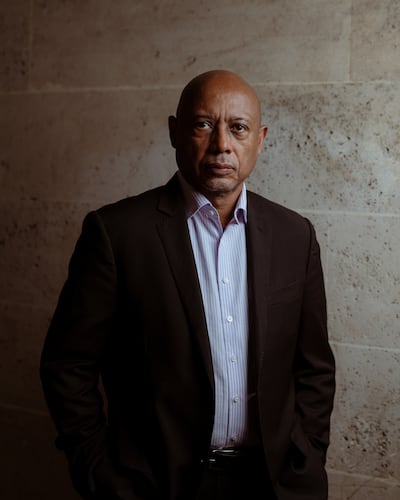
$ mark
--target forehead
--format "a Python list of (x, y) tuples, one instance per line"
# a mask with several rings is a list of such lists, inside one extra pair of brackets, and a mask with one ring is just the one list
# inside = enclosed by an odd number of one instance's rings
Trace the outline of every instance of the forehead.
[(189, 115), (200, 115), (223, 116), (227, 118), (240, 117), (250, 120), (259, 120), (260, 115), (259, 104), (257, 99), (251, 92), (240, 89), (233, 89), (208, 86), (204, 86), (195, 93), (185, 107), (185, 112)]

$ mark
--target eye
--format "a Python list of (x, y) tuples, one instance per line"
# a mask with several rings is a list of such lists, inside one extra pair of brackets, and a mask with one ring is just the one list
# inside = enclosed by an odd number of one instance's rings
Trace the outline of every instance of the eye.
[(195, 123), (195, 128), (197, 129), (204, 130), (211, 129), (212, 127), (211, 123), (207, 121), (199, 121)]
[(236, 123), (232, 125), (231, 130), (234, 132), (239, 133), (243, 133), (247, 131), (247, 127), (244, 124), (240, 123)]

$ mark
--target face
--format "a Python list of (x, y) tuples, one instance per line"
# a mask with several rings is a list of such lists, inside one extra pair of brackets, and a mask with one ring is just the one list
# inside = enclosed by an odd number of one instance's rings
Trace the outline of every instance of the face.
[(261, 151), (267, 128), (260, 125), (260, 116), (259, 103), (254, 91), (241, 80), (231, 74), (218, 74), (203, 81), (184, 97), (178, 110), (177, 118), (171, 116), (169, 121), (171, 141), (176, 150), (177, 164), (184, 177), (194, 188), (208, 197), (211, 201), (217, 197), (229, 197), (234, 203), (241, 192), (243, 182), (251, 173)]

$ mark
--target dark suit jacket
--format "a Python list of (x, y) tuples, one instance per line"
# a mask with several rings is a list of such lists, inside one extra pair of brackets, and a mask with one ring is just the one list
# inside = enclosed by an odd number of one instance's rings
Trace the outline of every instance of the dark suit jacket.
[[(95, 490), (121, 491), (103, 498), (127, 499), (150, 498), (150, 492), (159, 491), (162, 499), (189, 500), (199, 479), (202, 462), (208, 451), (213, 424), (214, 404), (213, 372), (204, 311), (179, 185), (175, 176), (167, 185), (104, 207), (88, 215), (70, 263), (69, 274), (48, 332), (42, 355), (41, 374), (46, 398), (58, 431), (57, 446), (66, 451), (73, 481), (78, 491), (89, 499)], [(260, 432), (270, 476), (279, 499), (326, 499), (327, 482), (324, 465), (329, 439), (329, 425), (334, 393), (334, 361), (327, 337), (325, 293), (318, 246), (312, 225), (296, 213), (249, 192), (247, 229), (250, 330), (253, 347), (250, 360), (257, 397)], [(106, 398), (102, 398), (99, 373)], [(134, 493), (128, 493), (132, 481)], [(106, 399), (107, 411), (102, 408)]]

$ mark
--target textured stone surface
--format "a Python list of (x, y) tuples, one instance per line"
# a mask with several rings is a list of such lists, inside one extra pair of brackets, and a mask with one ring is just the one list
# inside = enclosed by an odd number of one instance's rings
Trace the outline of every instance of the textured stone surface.
[(340, 471), (396, 480), (400, 477), (400, 394), (399, 389), (400, 351), (380, 349), (371, 347), (363, 348), (346, 344), (335, 344), (334, 348), (337, 362), (337, 392), (332, 422), (331, 448), (329, 452), (329, 464), (330, 468)]
[(400, 27), (400, 3), (396, 0), (382, 0), (378, 2), (374, 0), (353, 0), (352, 16), (351, 75), (352, 80), (400, 80), (400, 59), (399, 55), (400, 45), (399, 31)]
[(356, 474), (352, 474), (329, 471), (329, 480), (330, 484), (329, 493), (329, 500), (398, 500), (400, 497), (400, 485), (399, 481), (385, 480), (368, 476), (364, 476)]
[(67, 85), (77, 87), (86, 86), (182, 84), (195, 74), (216, 67), (240, 71), (254, 81), (304, 81), (347, 80), (349, 75), (350, 11), (351, 0), (339, 0), (333, 3), (329, 0), (275, 0), (245, 2), (233, 0), (187, 2), (182, 0), (158, 2), (121, 0), (112, 3), (105, 1), (68, 2), (35, 0), (33, 14), (34, 23), (33, 44), (33, 85), (37, 88)]
[(54, 306), (61, 286), (66, 276), (68, 260), (80, 231), (81, 222), (84, 215), (89, 209), (89, 205), (85, 204), (76, 205), (57, 203), (42, 203), (40, 201), (21, 204), (1, 203), (0, 208), (3, 215), (0, 219), (0, 261), (8, 265), (2, 265), (0, 285), (0, 300), (15, 304), (32, 305), (47, 309)]
[(47, 330), (50, 315), (48, 311), (26, 305), (15, 305), (8, 303), (0, 303), (0, 348), (1, 352), (0, 363), (0, 403), (12, 404), (19, 407), (32, 408), (39, 410), (46, 410), (43, 394), (39, 378), (39, 359), (44, 337)]
[(1, 497), (5, 500), (22, 500), (29, 499), (52, 500), (78, 500), (78, 497), (73, 490), (68, 477), (67, 466), (64, 456), (61, 452), (57, 451), (54, 445), (55, 432), (53, 424), (47, 416), (38, 413), (22, 411), (16, 408), (6, 408), (0, 406), (0, 424), (2, 430), (0, 461), (0, 468), (2, 472), (1, 489)]
[[(399, 261), (400, 217), (350, 215), (336, 216), (332, 219), (332, 225), (329, 231), (328, 278), (328, 295), (330, 307), (330, 327), (331, 337), (338, 341), (400, 349), (400, 266)], [(398, 371), (398, 381), (400, 385), (400, 371)]]
[(24, 89), (28, 86), (29, 70), (29, 53), (30, 31), (30, 11), (29, 7), (31, 2), (28, 0), (14, 0), (11, 2), (0, 2), (0, 90), (19, 90)]
[(367, 84), (297, 86), (270, 86), (259, 89), (264, 111), (264, 122), (270, 127), (260, 164), (251, 177), (251, 186), (265, 195), (294, 208), (345, 211), (392, 212), (400, 214), (400, 198), (399, 194), (400, 176), (399, 162), (400, 154), (400, 124), (397, 116), (400, 105), (400, 84)]
[[(74, 499), (63, 458), (53, 447), (54, 429), (47, 417), (38, 377), (39, 355), (47, 326), (67, 271), (67, 264), (85, 213), (92, 208), (165, 182), (175, 169), (174, 153), (169, 144), (166, 118), (174, 111), (181, 86), (199, 72), (217, 67), (237, 71), (258, 88), (269, 133), (260, 162), (249, 183), (249, 187), (304, 214), (314, 223), (320, 243), (328, 295), (329, 330), (338, 366), (338, 389), (333, 418), (332, 446), (329, 451), (330, 500), (396, 500), (400, 497), (399, 434), (400, 402), (399, 267), (397, 246), (400, 239), (400, 87), (399, 36), (400, 8), (397, 0), (344, 0), (256, 0), (245, 3), (234, 0), (185, 2), (181, 0), (156, 1), (102, 0), (17, 0), (0, 5), (0, 391), (2, 446), (0, 470), (5, 473), (0, 495), (8, 500), (31, 498), (67, 500)], [(3, 405), (15, 405), (15, 410), (5, 410)]]
[(47, 94), (20, 96), (2, 96), (0, 100), (4, 112), (0, 117), (0, 185), (7, 198), (23, 200), (59, 200), (90, 201), (100, 204), (118, 199), (165, 182), (176, 169), (173, 150), (169, 144), (167, 123), (169, 114), (174, 114), (177, 103), (177, 92), (172, 90), (152, 91), (75, 93), (69, 94)]
[[(177, 90), (144, 90), (127, 92), (52, 94), (5, 97), (1, 99), (4, 111), (1, 117), (0, 181), (7, 197), (24, 199), (89, 200), (110, 201), (164, 182), (175, 169), (174, 156), (168, 139), (167, 116), (175, 111)], [(295, 208), (400, 213), (398, 158), (400, 154), (400, 133), (396, 110), (400, 108), (400, 88), (397, 84), (269, 87), (260, 90), (266, 122), (270, 128), (264, 151), (250, 182), (250, 187), (267, 196)]]

